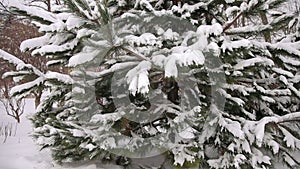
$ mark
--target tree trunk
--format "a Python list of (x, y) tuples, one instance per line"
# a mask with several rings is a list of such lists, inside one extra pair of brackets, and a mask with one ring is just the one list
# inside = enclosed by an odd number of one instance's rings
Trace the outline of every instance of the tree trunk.
[(37, 108), (40, 103), (42, 94), (42, 91), (38, 91), (38, 93), (34, 93), (35, 99), (35, 108)]
[[(260, 12), (260, 16), (263, 24), (266, 25), (268, 24), (268, 20), (265, 12)], [(264, 32), (264, 37), (266, 42), (271, 42), (271, 37), (270, 32)]]
[(20, 124), (20, 115), (18, 113), (15, 118), (18, 124), (19, 122)]
[(46, 4), (47, 2), (47, 9), (50, 13), (51, 11), (51, 2), (50, 1), (52, 0), (47, 0)]

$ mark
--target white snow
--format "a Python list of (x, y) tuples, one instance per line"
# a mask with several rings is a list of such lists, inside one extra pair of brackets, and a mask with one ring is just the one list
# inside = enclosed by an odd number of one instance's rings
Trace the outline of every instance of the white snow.
[(24, 64), (24, 62), (16, 57), (0, 49), (0, 58), (9, 62), (10, 63), (14, 64), (15, 65)]
[(260, 25), (258, 26), (247, 26), (235, 28), (231, 28), (231, 29), (226, 32), (232, 34), (250, 33), (263, 31), (269, 29), (273, 28), (269, 25)]
[(90, 121), (92, 123), (99, 123), (106, 124), (107, 122), (120, 119), (122, 116), (123, 115), (126, 113), (122, 112), (117, 112), (117, 113), (101, 114), (97, 114), (93, 116), (92, 117)]
[(20, 46), (21, 51), (26, 51), (28, 49), (30, 50), (35, 48), (38, 47), (43, 46), (47, 44), (50, 38), (50, 35), (48, 34), (46, 34), (43, 36), (30, 39), (28, 39), (22, 42)]
[(224, 41), (224, 42), (221, 47), (223, 51), (229, 50), (232, 51), (234, 49), (243, 47), (246, 48), (252, 46), (251, 41), (250, 41), (246, 39), (241, 39), (243, 40), (229, 41)]
[(180, 39), (179, 38), (179, 34), (177, 32), (173, 32), (170, 28), (168, 29), (167, 30), (167, 31), (163, 33), (163, 38), (166, 40), (171, 40), (172, 41)]
[(283, 61), (283, 62), (291, 65), (298, 66), (300, 65), (300, 61), (291, 57), (281, 56), (278, 57)]
[(129, 90), (134, 96), (136, 93), (140, 93), (144, 94), (149, 92), (149, 88), (150, 82), (148, 76), (148, 72), (151, 68), (152, 66), (151, 62), (147, 61), (142, 61), (134, 68), (129, 71), (128, 72), (126, 75), (127, 82), (129, 85)]
[(63, 74), (57, 72), (53, 72), (49, 71), (48, 73), (47, 71), (46, 78), (49, 79), (54, 79), (58, 81), (62, 82), (66, 84), (73, 84), (74, 82), (74, 81), (69, 75)]
[(38, 16), (43, 19), (43, 20), (52, 22), (56, 22), (56, 20), (54, 14), (51, 13), (38, 7), (32, 6), (26, 6), (21, 2), (18, 0), (10, 0), (8, 4), (9, 7), (14, 7), (19, 9), (22, 10), (26, 11), (27, 15)]
[(84, 137), (86, 134), (82, 131), (77, 129), (73, 129), (71, 132), (72, 132), (74, 137)]
[[(4, 137), (3, 135), (0, 135), (0, 167), (2, 169), (32, 169), (37, 168), (52, 169), (53, 164), (51, 162), (51, 157), (48, 151), (38, 152), (39, 147), (35, 146), (34, 142), (29, 135), (32, 130), (31, 122), (26, 117), (31, 116), (34, 110), (34, 99), (26, 99), (25, 112), (21, 117), (21, 123), (17, 125), (17, 131), (15, 136), (8, 137), (5, 143), (3, 143)], [(15, 126), (16, 121), (12, 118), (6, 115), (4, 109), (0, 103), (0, 125), (8, 124), (12, 124)]]
[(273, 71), (279, 74), (284, 75), (291, 78), (294, 77), (293, 73), (290, 72), (282, 69), (280, 68), (272, 68)]
[[(43, 73), (32, 65), (30, 64), (26, 64), (21, 60), (15, 56), (8, 53), (0, 49), (0, 59), (2, 59), (12, 64), (14, 64), (14, 65), (18, 71), (22, 71), (22, 69), (29, 69), (33, 71), (33, 73), (39, 76), (43, 76)], [(12, 73), (6, 72), (5, 72), (3, 76), (4, 77), (5, 77), (10, 74), (12, 75)]]
[(80, 65), (88, 62), (94, 59), (98, 56), (101, 51), (100, 49), (97, 50), (93, 48), (89, 47), (85, 47), (83, 50), (83, 52), (76, 54), (70, 58), (68, 66), (71, 66), (69, 67)]
[(228, 99), (234, 102), (240, 106), (246, 105), (245, 104), (245, 103), (242, 99), (235, 97), (233, 97), (224, 90), (222, 89), (217, 89), (217, 91), (227, 99)]
[(136, 45), (135, 44), (139, 46), (142, 45), (151, 45), (149, 46), (157, 45), (161, 46), (161, 42), (158, 41), (156, 37), (156, 36), (151, 33), (145, 33), (140, 36), (130, 35), (125, 37), (125, 41), (132, 45)]
[(178, 145), (178, 146), (173, 148), (172, 151), (172, 152), (174, 155), (174, 164), (182, 166), (183, 165), (185, 161), (192, 162), (196, 161), (195, 160), (194, 154), (195, 156), (195, 154), (190, 151), (187, 150), (184, 146), (185, 145)]
[(176, 55), (177, 57), (177, 61), (178, 65), (183, 66), (187, 66), (195, 64), (196, 65), (203, 65), (205, 60), (203, 53), (199, 50), (188, 50), (184, 52), (184, 56), (180, 55)]
[[(27, 91), (32, 88), (40, 85), (44, 82), (45, 79), (42, 77), (40, 77), (30, 82), (15, 86), (12, 89), (11, 87), (10, 94), (11, 95), (13, 95), (18, 93), (22, 91)], [(31, 92), (23, 92), (25, 93), (17, 97), (21, 98), (29, 94)]]
[(86, 23), (84, 21), (83, 19), (73, 15), (72, 15), (70, 16), (69, 16), (66, 22), (67, 28), (69, 30), (76, 28), (78, 28)]
[(278, 43), (270, 46), (273, 47), (273, 48), (286, 51), (287, 53), (295, 55), (299, 57), (300, 55), (300, 51), (294, 48), (291, 43)]
[(196, 131), (192, 128), (190, 127), (189, 127), (185, 129), (179, 133), (179, 136), (182, 138), (187, 139), (191, 139), (195, 138), (194, 132)]
[(176, 47), (174, 48), (173, 49), (173, 53), (167, 57), (165, 58), (162, 56), (156, 56), (154, 60), (157, 65), (158, 60), (164, 62), (165, 66), (165, 76), (168, 77), (176, 77), (178, 76), (178, 72), (177, 65), (180, 66), (200, 65), (203, 65), (205, 61), (205, 58), (201, 50), (195, 50), (187, 49), (183, 47)]
[(293, 150), (296, 146), (296, 148), (300, 148), (300, 140), (299, 140), (296, 138), (288, 131), (284, 128), (282, 127), (280, 127), (281, 130), (285, 136), (284, 139), (284, 141), (286, 141), (287, 146), (292, 148)]
[(89, 144), (84, 147), (89, 150), (90, 151), (91, 151), (97, 147), (92, 144)]
[[(3, 169), (72, 169), (120, 169), (120, 167), (112, 165), (105, 165), (97, 164), (92, 162), (88, 164), (84, 164), (78, 163), (71, 165), (73, 166), (67, 165), (61, 166), (54, 162), (51, 158), (50, 152), (46, 149), (39, 152), (40, 147), (36, 146), (36, 142), (33, 141), (30, 135), (33, 130), (30, 122), (28, 119), (28, 117), (32, 116), (34, 112), (34, 99), (26, 99), (25, 112), (21, 117), (21, 123), (17, 125), (17, 130), (16, 135), (8, 137), (5, 143), (2, 143), (4, 139), (4, 136), (0, 134), (0, 168)], [(176, 163), (182, 165), (184, 161), (194, 161), (193, 157), (182, 147), (176, 147), (174, 150)], [(271, 121), (278, 121), (287, 120), (293, 118), (300, 118), (300, 112), (295, 112), (295, 113), (272, 119), (270, 118), (261, 120), (256, 127), (259, 136), (259, 131), (263, 132), (263, 125)], [(299, 147), (300, 145), (298, 140), (291, 136), (291, 134), (286, 129), (280, 128), (284, 133), (285, 137), (284, 139), (289, 147)], [(0, 106), (0, 125), (13, 124), (12, 126), (15, 126), (15, 120), (5, 114), (4, 109)], [(193, 136), (193, 130), (188, 129), (179, 134), (184, 138), (189, 138)], [(226, 121), (224, 127), (230, 130), (234, 128), (241, 128), (235, 125), (233, 121)], [(268, 145), (272, 147), (274, 153), (278, 152), (278, 144), (275, 142), (269, 142)], [(266, 156), (261, 156), (261, 158), (256, 157), (257, 162), (266, 162), (268, 163), (270, 159)], [(248, 142), (243, 142), (243, 149), (251, 152)], [(82, 145), (90, 150), (94, 149), (96, 147), (92, 144)], [(82, 133), (79, 131), (74, 131), (74, 135), (79, 135)], [(286, 160), (292, 162), (287, 155), (285, 156)], [(240, 162), (237, 157), (236, 162)], [(286, 167), (279, 166), (281, 169)], [(103, 117), (98, 118), (103, 120)]]
[(45, 45), (40, 47), (42, 48), (36, 49), (32, 52), (32, 55), (36, 55), (39, 54), (44, 55), (48, 53), (64, 52), (65, 51), (73, 49), (77, 44), (79, 42), (76, 40), (71, 41), (70, 43), (66, 43), (62, 45)]
[(236, 6), (232, 6), (232, 7), (227, 8), (225, 12), (227, 17), (231, 16), (233, 12), (236, 12), (240, 10), (240, 8)]
[(177, 77), (178, 75), (178, 70), (176, 64), (176, 56), (172, 55), (170, 56), (168, 56), (166, 60), (165, 69), (165, 76), (168, 77)]
[(163, 55), (154, 55), (156, 56), (152, 56), (151, 62), (152, 60), (153, 64), (162, 68), (163, 68), (163, 67), (165, 63), (166, 57)]
[(190, 5), (186, 3), (184, 3), (182, 7), (178, 6), (173, 6), (172, 9), (173, 12), (177, 12), (182, 14), (185, 13), (190, 13), (196, 10), (205, 5), (205, 3), (203, 2), (199, 2), (193, 5)]
[(268, 146), (272, 147), (273, 153), (273, 154), (277, 154), (279, 152), (279, 148), (280, 146), (276, 141), (272, 140), (268, 142), (268, 144), (267, 142)]
[[(32, 116), (35, 110), (34, 105), (34, 99), (26, 99), (25, 110), (24, 114), (21, 117), (21, 123), (17, 125), (13, 118), (7, 116), (1, 104), (0, 105), (0, 123), (1, 127), (4, 125), (12, 125), (14, 130), (16, 125), (17, 127), (16, 134), (8, 137), (5, 143), (3, 143), (4, 137), (0, 131), (0, 169), (122, 169), (118, 166), (114, 165), (102, 164), (94, 162), (91, 162), (87, 164), (80, 163), (68, 164), (60, 165), (53, 161), (49, 150), (45, 149), (41, 151), (38, 149), (42, 148), (37, 146), (35, 141), (30, 136), (33, 130), (31, 123), (28, 118), (28, 117)], [(93, 145), (86, 145), (86, 148), (93, 149)], [(75, 132), (74, 134), (80, 134)]]
[(253, 66), (258, 63), (260, 63), (267, 66), (271, 66), (275, 64), (274, 63), (272, 60), (266, 58), (260, 57), (255, 57), (257, 58), (253, 58), (245, 60), (238, 62), (239, 63), (235, 65), (234, 68), (236, 70), (242, 70), (246, 67)]
[(216, 35), (216, 36), (220, 35), (223, 31), (223, 29), (221, 25), (217, 23), (216, 23), (212, 25), (200, 25), (197, 30), (197, 33), (200, 35), (206, 36), (208, 37), (210, 35)]

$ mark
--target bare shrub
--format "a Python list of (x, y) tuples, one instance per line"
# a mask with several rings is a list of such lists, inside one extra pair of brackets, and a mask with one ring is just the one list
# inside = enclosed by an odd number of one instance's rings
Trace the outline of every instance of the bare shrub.
[(18, 123), (20, 123), (21, 118), (20, 118), (21, 116), (24, 112), (25, 103), (24, 99), (18, 99), (9, 95), (10, 87), (10, 85), (6, 83), (5, 82), (2, 88), (0, 88), (0, 103), (2, 104), (7, 115), (14, 118), (17, 122)]
[(5, 143), (8, 137), (11, 137), (16, 136), (17, 128), (17, 124), (16, 122), (14, 126), (13, 123), (9, 122), (11, 123), (4, 123), (2, 122), (0, 126), (0, 136), (3, 136), (4, 138), (3, 143)]

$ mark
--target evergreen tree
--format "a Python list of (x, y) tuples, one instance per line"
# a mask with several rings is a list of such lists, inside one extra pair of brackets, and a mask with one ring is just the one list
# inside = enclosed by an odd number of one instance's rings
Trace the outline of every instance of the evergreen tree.
[[(285, 12), (281, 10), (284, 0), (227, 0), (223, 1), (211, 0), (175, 0), (169, 1), (157, 0), (63, 0), (57, 11), (49, 12), (12, 3), (12, 10), (29, 17), (44, 35), (23, 42), (20, 48), (32, 50), (33, 55), (38, 54), (52, 59), (47, 65), (59, 65), (70, 70), (64, 73), (52, 72), (37, 74), (31, 84), (43, 84), (43, 89), (48, 88), (50, 93), (39, 106), (35, 115), (32, 119), (35, 129), (34, 137), (43, 148), (50, 147), (56, 160), (62, 162), (99, 158), (108, 159), (116, 154), (122, 156), (116, 161), (121, 165), (128, 165), (127, 157), (145, 157), (165, 152), (173, 164), (180, 168), (199, 166), (210, 168), (272, 168), (276, 162), (284, 162), (291, 168), (299, 167), (299, 163), (292, 153), (300, 149), (299, 123), (300, 117), (300, 71), (300, 33), (299, 13)], [(12, 90), (11, 94), (24, 96), (33, 91), (35, 87), (29, 87), (18, 90)], [(20, 75), (16, 73), (11, 76)]]

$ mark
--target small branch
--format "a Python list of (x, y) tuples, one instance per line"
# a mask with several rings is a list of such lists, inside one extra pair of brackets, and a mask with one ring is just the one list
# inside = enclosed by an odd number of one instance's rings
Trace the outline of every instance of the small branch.
[(278, 124), (289, 122), (299, 122), (300, 120), (300, 112), (293, 112), (295, 113), (288, 114), (281, 116), (280, 116), (281, 118), (277, 121), (277, 125)]
[(5, 110), (7, 114), (7, 115), (13, 117), (19, 124), (20, 122), (20, 118), (21, 116), (24, 112), (25, 103), (24, 100), (20, 99), (13, 98), (13, 97), (9, 95), (10, 85), (4, 81), (3, 81), (4, 83), (3, 88), (0, 88), (0, 93), (3, 94), (3, 99), (0, 99), (0, 103), (2, 103)]
[(8, 116), (15, 118), (15, 116), (11, 114), (7, 113)]
[(60, 0), (56, 0), (56, 5), (61, 5), (61, 4)]
[[(265, 12), (261, 12), (259, 13), (263, 24), (266, 25), (268, 25), (269, 24), (268, 19)], [(269, 33), (268, 31), (263, 33), (264, 35), (265, 41), (271, 43), (271, 36), (270, 32)]]
[(47, 6), (47, 9), (50, 13), (51, 11), (51, 4), (50, 0), (48, 0), (45, 2)]
[(257, 122), (262, 122), (266, 121), (268, 122), (264, 124), (271, 124), (269, 123), (278, 124), (276, 125), (289, 122), (299, 122), (300, 120), (300, 112), (295, 112), (293, 113), (292, 113), (281, 116), (270, 117), (270, 116), (262, 118), (260, 121)]
[(34, 7), (35, 7), (43, 9), (43, 10), (47, 11), (49, 10), (41, 6), (35, 5), (30, 4), (30, 5), (27, 6)]
[(3, 11), (4, 11), (11, 15), (16, 15), (16, 14), (12, 12), (1, 2), (0, 3), (0, 7), (4, 8), (3, 9)]
[(120, 48), (131, 54), (139, 59), (143, 60), (150, 61), (150, 59), (146, 57), (131, 50), (123, 46), (119, 46)]
[(280, 78), (271, 78), (259, 79), (255, 80), (246, 78), (238, 78), (237, 81), (246, 83), (253, 84), (254, 82), (258, 84), (264, 84), (268, 82), (268, 83), (275, 82)]
[(299, 117), (298, 119), (294, 119), (284, 120), (277, 123), (278, 124), (286, 123), (291, 122), (300, 122), (300, 121)]
[(223, 32), (224, 32), (230, 28), (238, 19), (242, 16), (243, 12), (240, 12), (231, 22), (226, 24), (223, 28)]

